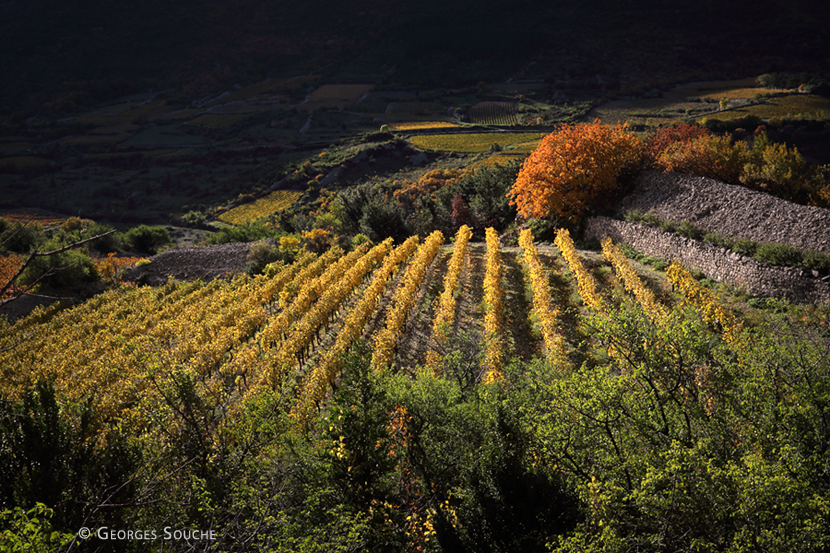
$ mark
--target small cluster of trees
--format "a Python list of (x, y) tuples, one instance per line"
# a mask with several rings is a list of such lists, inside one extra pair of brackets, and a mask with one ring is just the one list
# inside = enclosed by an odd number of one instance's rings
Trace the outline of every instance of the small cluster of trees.
[(543, 139), (539, 146), (525, 161), (509, 194), (521, 215), (528, 218), (557, 218), (571, 222), (578, 222), (589, 213), (607, 204), (631, 175), (645, 168), (700, 175), (769, 192), (795, 202), (830, 207), (830, 183), (826, 168), (809, 166), (796, 148), (772, 142), (762, 127), (747, 141), (733, 141), (729, 136), (717, 136), (702, 127), (686, 124), (658, 129), (655, 133), (640, 138), (624, 125), (602, 126), (598, 120), (591, 124), (564, 125)]

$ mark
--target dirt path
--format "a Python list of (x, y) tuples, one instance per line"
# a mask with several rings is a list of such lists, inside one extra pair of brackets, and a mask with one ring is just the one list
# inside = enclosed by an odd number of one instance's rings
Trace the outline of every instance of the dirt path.
[(442, 248), (436, 256), (426, 274), (414, 306), (407, 319), (404, 329), (397, 342), (397, 355), (396, 360), (399, 367), (410, 368), (424, 365), (431, 342), (433, 319), (436, 301), (443, 290), (443, 283), (452, 250)]
[(540, 337), (534, 335), (531, 319), (532, 301), (525, 292), (525, 277), (519, 252), (507, 251), (502, 249), (502, 288), (504, 293), (505, 319), (505, 326), (506, 334), (504, 342), (504, 346), (508, 355), (516, 355), (523, 360), (529, 360), (534, 356), (542, 355), (542, 346)]

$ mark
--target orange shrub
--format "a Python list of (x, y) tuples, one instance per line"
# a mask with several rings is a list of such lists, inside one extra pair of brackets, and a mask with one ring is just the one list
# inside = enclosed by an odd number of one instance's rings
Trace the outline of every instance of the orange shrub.
[(415, 182), (405, 181), (400, 188), (394, 192), (394, 196), (400, 203), (406, 207), (415, 207), (418, 197), (432, 197), (434, 200), (434, 193), (438, 190), (447, 186), (451, 186), (459, 181), (464, 176), (465, 171), (461, 169), (438, 169), (428, 172)]
[[(20, 256), (12, 254), (13, 255), (0, 256), (0, 289), (4, 288), (21, 267), (23, 263), (23, 260)], [(12, 297), (17, 293), (17, 289), (13, 286), (6, 291), (5, 296), (0, 296), (0, 300)]]
[(704, 136), (690, 141), (676, 142), (670, 145), (661, 152), (656, 161), (657, 167), (667, 172), (675, 172), (692, 174), (711, 178), (734, 184), (738, 184), (744, 166), (749, 159), (746, 144), (742, 142), (733, 143), (729, 137)]
[(333, 236), (329, 230), (321, 229), (314, 229), (310, 231), (302, 231), (302, 237), (308, 250), (317, 253), (321, 253), (329, 249), (332, 244)]
[(546, 218), (557, 216), (575, 222), (579, 220), (600, 201), (616, 189), (620, 175), (637, 167), (641, 161), (642, 144), (638, 137), (627, 129), (627, 125), (604, 126), (597, 120), (590, 124), (566, 124), (544, 138), (523, 164), (516, 181), (508, 195), (520, 214), (528, 218)]
[(115, 252), (110, 252), (106, 258), (95, 261), (96, 268), (101, 276), (102, 280), (114, 282), (117, 273), (120, 269), (132, 266), (146, 258), (136, 257), (117, 257)]
[(707, 128), (697, 125), (682, 123), (682, 124), (659, 128), (653, 133), (647, 136), (644, 141), (644, 154), (649, 163), (653, 164), (660, 157), (661, 153), (674, 144), (680, 142), (690, 142), (695, 139), (713, 135)]

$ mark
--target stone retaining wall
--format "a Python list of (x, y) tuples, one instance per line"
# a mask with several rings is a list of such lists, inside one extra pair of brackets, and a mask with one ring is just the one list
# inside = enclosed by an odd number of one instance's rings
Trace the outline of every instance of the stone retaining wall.
[(743, 288), (751, 294), (763, 297), (780, 297), (796, 303), (820, 303), (830, 300), (830, 282), (813, 277), (809, 271), (768, 265), (738, 253), (700, 241), (678, 236), (650, 226), (602, 217), (593, 217), (586, 222), (585, 237), (601, 240), (605, 235), (616, 241), (622, 241), (645, 255), (660, 257), (668, 261), (676, 259), (689, 268), (700, 270), (709, 278)]
[(740, 186), (727, 184), (708, 178), (682, 174), (648, 171), (639, 176), (632, 192), (620, 202), (614, 212), (622, 214), (635, 209), (643, 213), (652, 212), (661, 219), (677, 222), (689, 221), (702, 230), (763, 243), (782, 243), (809, 250), (830, 253), (830, 209), (825, 209), (795, 204), (776, 197)]

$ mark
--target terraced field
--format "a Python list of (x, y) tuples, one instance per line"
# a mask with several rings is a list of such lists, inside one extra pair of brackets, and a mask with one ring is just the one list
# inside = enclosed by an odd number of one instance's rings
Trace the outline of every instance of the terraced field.
[(539, 132), (521, 133), (511, 133), (468, 133), (421, 135), (412, 137), (410, 141), (417, 147), (425, 150), (470, 153), (484, 152), (491, 149), (496, 145), (501, 148), (516, 146), (529, 151), (534, 148), (541, 136)]

